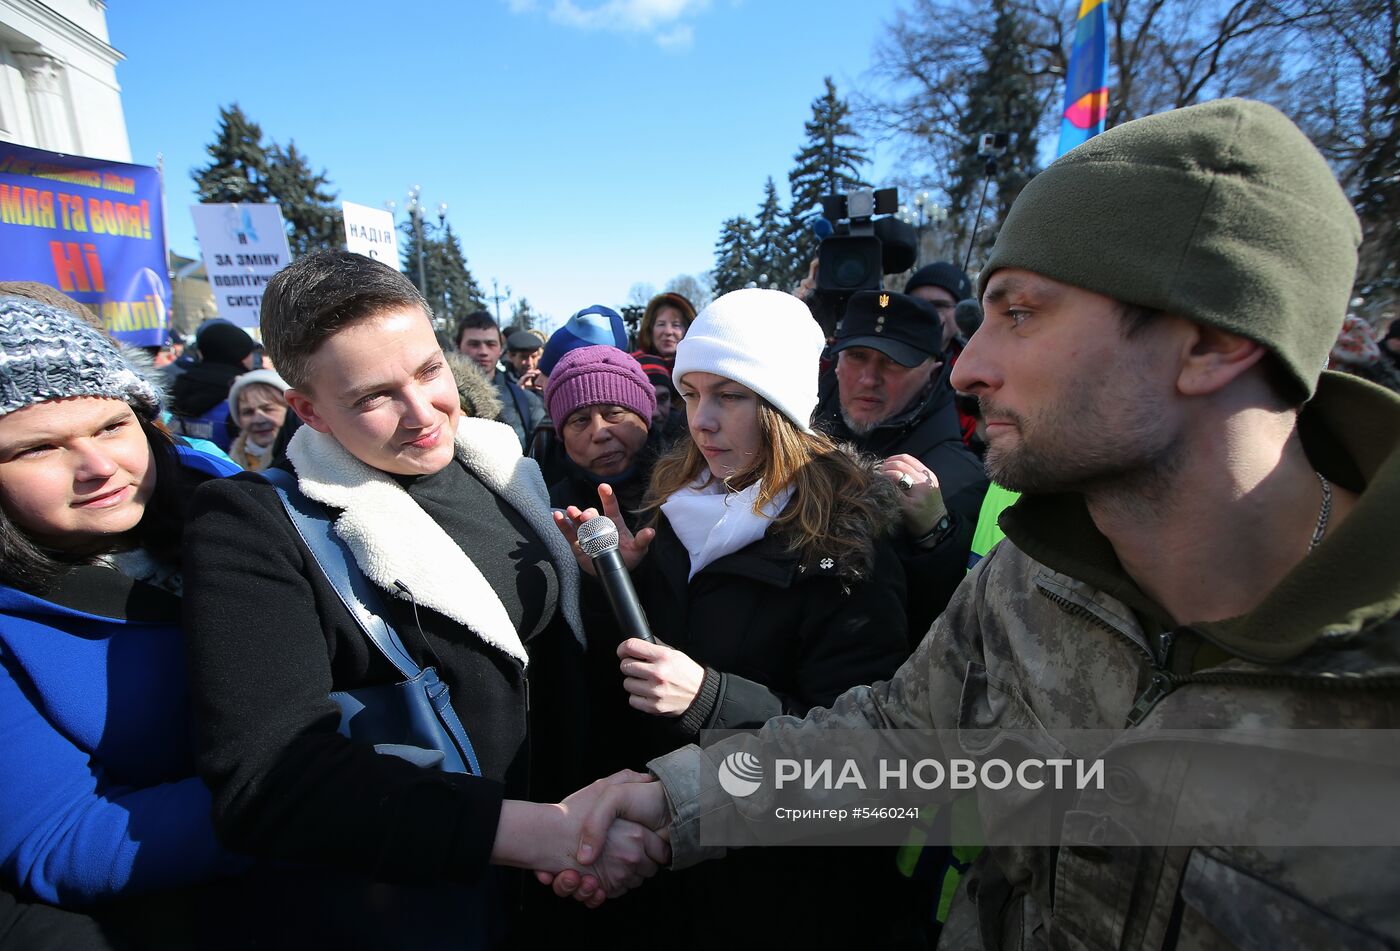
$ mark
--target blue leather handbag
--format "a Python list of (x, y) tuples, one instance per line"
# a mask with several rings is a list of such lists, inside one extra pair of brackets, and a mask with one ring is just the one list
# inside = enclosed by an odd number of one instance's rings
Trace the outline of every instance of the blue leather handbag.
[(450, 692), (433, 667), (420, 668), (406, 650), (394, 629), (384, 618), (380, 593), (361, 571), (343, 541), (333, 533), (331, 511), (303, 494), (294, 475), (280, 469), (270, 468), (258, 474), (276, 488), (290, 520), (339, 597), (373, 645), (393, 664), (405, 679), (400, 683), (368, 686), (329, 694), (342, 710), (338, 732), (354, 740), (372, 745), (378, 753), (397, 756), (422, 767), (480, 776), (480, 766), (467, 733), (450, 702)]

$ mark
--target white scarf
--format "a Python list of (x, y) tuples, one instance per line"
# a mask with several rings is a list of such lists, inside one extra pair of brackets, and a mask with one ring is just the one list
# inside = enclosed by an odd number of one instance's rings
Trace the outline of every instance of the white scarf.
[(793, 494), (792, 485), (783, 489), (756, 515), (753, 508), (761, 490), (761, 482), (732, 493), (718, 480), (702, 475), (696, 482), (673, 493), (661, 506), (672, 528), (689, 553), (690, 569), (688, 580), (709, 564), (726, 555), (737, 551), (762, 538), (776, 516), (782, 512)]
[(242, 450), (246, 455), (252, 458), (258, 459), (260, 463), (259, 468), (262, 468), (261, 464), (266, 461), (276, 443), (270, 443), (265, 446), (260, 446), (249, 438), (243, 443)]

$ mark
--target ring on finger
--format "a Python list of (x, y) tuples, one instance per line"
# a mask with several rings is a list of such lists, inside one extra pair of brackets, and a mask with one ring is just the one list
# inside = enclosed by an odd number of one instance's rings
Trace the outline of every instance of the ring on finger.
[(897, 481), (899, 486), (903, 491), (907, 492), (911, 490), (914, 484), (914, 480), (908, 472), (902, 474)]

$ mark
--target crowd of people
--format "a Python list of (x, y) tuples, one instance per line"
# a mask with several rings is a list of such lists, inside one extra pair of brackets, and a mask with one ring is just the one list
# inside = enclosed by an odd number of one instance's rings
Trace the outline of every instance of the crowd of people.
[[(855, 292), (828, 339), (799, 292), (739, 289), (700, 308), (671, 291), (649, 301), (634, 340), (612, 308), (589, 305), (548, 336), (473, 313), (445, 333), (403, 273), (347, 251), (309, 253), (275, 275), (264, 290), (259, 337), (214, 320), (167, 366), (113, 340), (85, 306), (38, 284), (0, 288), (0, 948), (525, 947), (636, 937), (666, 946), (1095, 947), (1287, 947), (1313, 938), (1347, 946), (1396, 946), (1394, 850), (1350, 849), (1341, 863), (1315, 850), (1215, 843), (1088, 846), (1072, 833), (1121, 809), (1171, 811), (1173, 790), (1157, 787), (1079, 803), (1055, 845), (956, 847), (930, 807), (909, 846), (724, 849), (700, 833), (704, 822), (762, 823), (768, 794), (738, 797), (719, 778), (730, 754), (800, 758), (825, 731), (935, 730), (982, 754), (1008, 729), (1061, 755), (1063, 729), (1127, 731), (1141, 748), (1162, 732), (1227, 727), (1394, 729), (1400, 573), (1393, 565), (1400, 483), (1400, 328), (1379, 336), (1347, 314), (1360, 229), (1324, 159), (1278, 111), (1228, 99), (1134, 121), (1093, 138), (1034, 178), (1014, 204), (975, 282), (950, 261), (919, 267), (900, 287)], [(624, 638), (579, 531), (603, 515), (617, 524), (617, 550), (653, 636)], [(926, 804), (968, 810), (989, 832), (1008, 818), (999, 799), (936, 792)]]

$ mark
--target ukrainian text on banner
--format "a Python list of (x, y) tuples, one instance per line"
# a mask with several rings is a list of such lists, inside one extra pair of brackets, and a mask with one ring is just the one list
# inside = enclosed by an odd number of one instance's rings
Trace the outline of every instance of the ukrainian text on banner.
[(393, 216), (389, 211), (356, 204), (347, 201), (342, 203), (347, 250), (372, 258), (395, 268), (400, 265)]
[(30, 280), (53, 286), (100, 313), (108, 329), (121, 340), (138, 345), (162, 345), (166, 338), (171, 291), (168, 278), (159, 173), (152, 168), (45, 151), (0, 142), (0, 280)]
[(232, 203), (228, 204), (195, 204), (190, 209), (219, 316), (240, 326), (254, 328), (258, 326), (263, 289), (271, 276), (291, 262), (284, 221), (278, 204), (272, 203)]

